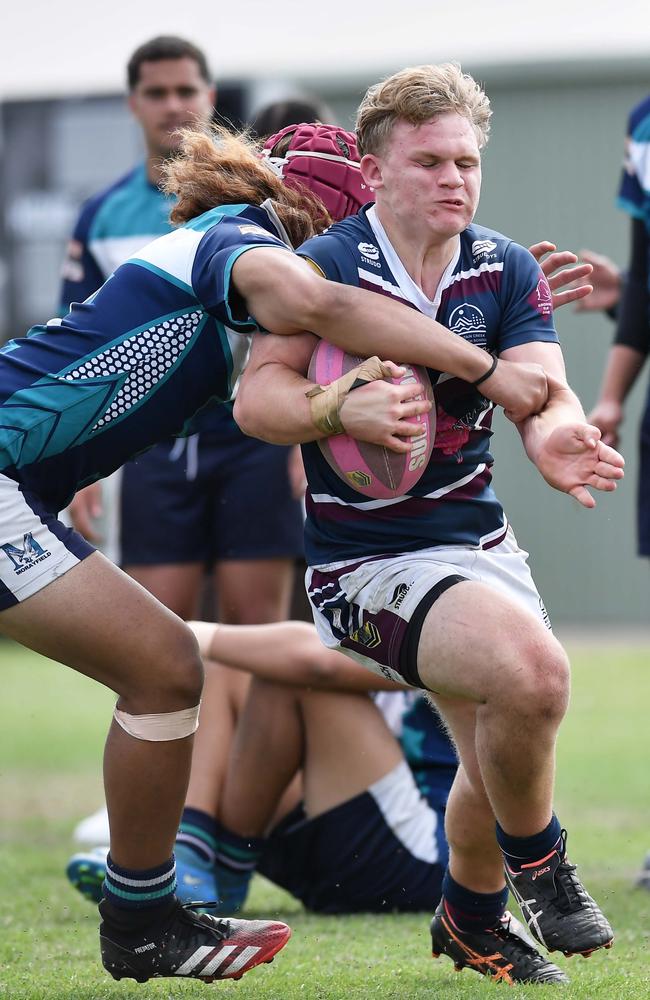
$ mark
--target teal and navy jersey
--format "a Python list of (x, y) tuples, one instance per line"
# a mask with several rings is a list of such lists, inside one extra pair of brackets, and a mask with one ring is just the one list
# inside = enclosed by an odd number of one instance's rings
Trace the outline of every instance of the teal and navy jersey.
[(60, 314), (65, 315), (72, 303), (82, 303), (99, 288), (114, 270), (142, 247), (158, 237), (172, 231), (169, 214), (175, 202), (147, 179), (145, 164), (141, 164), (109, 187), (90, 198), (83, 206), (68, 246), (62, 274)]
[(415, 778), (419, 790), (433, 808), (437, 809), (446, 806), (448, 796), (458, 765), (456, 752), (438, 713), (421, 691), (376, 692), (372, 698), (383, 715), (389, 727), (399, 741), (406, 760)]
[(78, 488), (109, 474), (131, 457), (165, 439), (183, 433), (192, 417), (212, 401), (228, 400), (248, 354), (251, 333), (257, 328), (231, 283), (231, 269), (238, 256), (254, 246), (276, 246), (289, 251), (264, 209), (243, 205), (217, 207), (141, 249), (118, 268), (92, 297), (73, 307), (65, 317), (31, 329), (26, 337), (8, 343), (0, 351), (0, 471), (40, 498), (48, 509), (56, 512), (67, 504)]
[(628, 119), (624, 167), (621, 178), (618, 196), (618, 205), (634, 218), (642, 220), (650, 235), (650, 95), (632, 109)]
[[(508, 529), (502, 509), (490, 485), (493, 460), (489, 450), (493, 406), (473, 385), (441, 372), (430, 372), (435, 394), (437, 423), (433, 453), (423, 476), (408, 495), (388, 500), (369, 500), (335, 475), (315, 443), (303, 447), (308, 482), (306, 539), (307, 559), (311, 566), (439, 546), (458, 545), (486, 548), (500, 543)], [(327, 232), (306, 242), (298, 252), (313, 261), (328, 279), (365, 288), (398, 300), (441, 322), (458, 335), (496, 355), (509, 348), (536, 341), (557, 342), (550, 289), (540, 267), (528, 251), (497, 232), (472, 224), (460, 236), (457, 252), (443, 274), (435, 300), (429, 300), (407, 273), (380, 223), (374, 206), (366, 206), (356, 215), (334, 225)]]
[[(148, 179), (145, 164), (141, 164), (108, 187), (90, 198), (83, 206), (68, 245), (66, 257), (63, 267), (59, 315), (66, 315), (72, 303), (82, 303), (97, 290), (120, 265), (144, 246), (158, 237), (173, 231), (169, 216), (175, 202), (174, 197), (168, 196)], [(237, 431), (231, 411), (215, 405), (198, 416), (188, 428), (187, 432), (214, 431), (231, 436)]]

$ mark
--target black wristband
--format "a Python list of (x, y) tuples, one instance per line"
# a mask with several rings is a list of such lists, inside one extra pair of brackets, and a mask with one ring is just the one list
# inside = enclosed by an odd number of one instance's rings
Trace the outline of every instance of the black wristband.
[(494, 372), (497, 366), (499, 360), (497, 356), (493, 356), (491, 366), (483, 375), (473, 382), (471, 384), (476, 387), (480, 385), (490, 377)]

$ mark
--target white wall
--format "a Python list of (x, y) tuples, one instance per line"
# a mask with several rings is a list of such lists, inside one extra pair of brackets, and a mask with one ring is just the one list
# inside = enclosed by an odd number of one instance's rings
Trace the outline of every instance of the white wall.
[(2, 6), (3, 53), (0, 62), (0, 97), (49, 96), (73, 93), (119, 91), (123, 86), (124, 65), (131, 51), (144, 40), (158, 33), (182, 34), (206, 48), (216, 77), (324, 79), (328, 78), (368, 78), (409, 64), (454, 58), (474, 66), (604, 58), (647, 57), (650, 52), (650, 20), (647, 0), (546, 0), (542, 4), (523, 0), (464, 0), (462, 4), (429, 0), (374, 0), (365, 3), (342, 0), (323, 0), (319, 4), (303, 0), (195, 0), (183, 6), (176, 0), (118, 0), (102, 4), (88, 0), (27, 0)]

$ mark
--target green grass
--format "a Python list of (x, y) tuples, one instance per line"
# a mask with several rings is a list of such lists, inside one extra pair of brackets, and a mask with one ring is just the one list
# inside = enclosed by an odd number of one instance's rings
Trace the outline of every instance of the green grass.
[[(406, 998), (440, 1000), (495, 995), (505, 990), (466, 971), (457, 975), (448, 960), (431, 961), (426, 915), (397, 915), (326, 918), (305, 914), (293, 899), (261, 879), (255, 880), (249, 915), (280, 916), (292, 924), (295, 937), (273, 965), (254, 971), (239, 983), (203, 984), (162, 980), (142, 985), (112, 982), (98, 963), (96, 911), (69, 888), (62, 873), (72, 847), (70, 833), (76, 821), (101, 803), (101, 749), (112, 702), (111, 696), (91, 682), (4, 641), (0, 647), (1, 706), (0, 725), (0, 997), (7, 1000), (147, 1000), (207, 996), (213, 991), (242, 1000), (347, 1000), (351, 998)], [(650, 648), (599, 647), (573, 648), (574, 695), (560, 740), (557, 809), (570, 831), (570, 848), (589, 887), (604, 907), (617, 933), (614, 949), (588, 959), (559, 960), (572, 977), (571, 986), (554, 988), (564, 997), (582, 1000), (646, 1000), (650, 995), (650, 893), (631, 889), (633, 877), (650, 842), (648, 707), (650, 703)], [(520, 987), (507, 992), (512, 998), (536, 996), (552, 987)]]

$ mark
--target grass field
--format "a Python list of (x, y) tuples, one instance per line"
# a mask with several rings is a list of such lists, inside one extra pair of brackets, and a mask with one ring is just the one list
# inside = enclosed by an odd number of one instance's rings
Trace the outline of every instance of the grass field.
[[(240, 1000), (347, 1000), (351, 998), (425, 998), (435, 1000), (488, 996), (505, 989), (466, 971), (456, 975), (449, 960), (431, 961), (426, 915), (325, 918), (305, 914), (294, 900), (259, 878), (254, 886), (248, 915), (279, 916), (293, 925), (294, 937), (273, 965), (253, 971), (239, 983), (204, 984), (161, 980), (142, 985), (113, 982), (98, 963), (96, 911), (69, 888), (63, 875), (75, 822), (101, 803), (100, 764), (102, 743), (112, 705), (111, 696), (89, 681), (6, 642), (0, 642), (0, 776), (0, 997), (4, 1000), (142, 1000), (209, 996), (213, 990)], [(650, 647), (580, 645), (572, 648), (575, 692), (560, 742), (557, 805), (560, 818), (570, 831), (569, 849), (592, 893), (597, 896), (616, 930), (614, 949), (588, 959), (559, 960), (573, 979), (569, 987), (517, 987), (507, 995), (524, 998), (555, 989), (565, 997), (583, 1000), (647, 1000), (650, 995), (650, 893), (632, 889), (633, 877), (650, 842), (650, 769), (649, 765)]]

